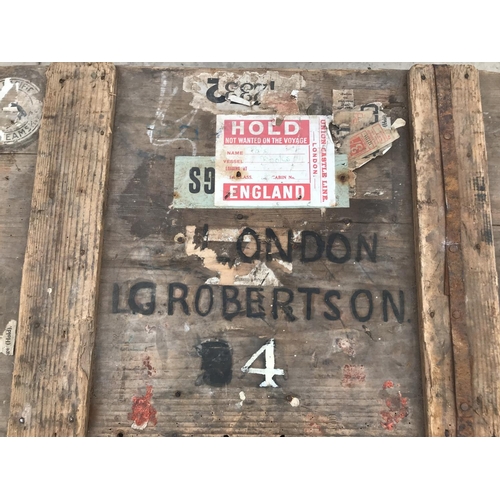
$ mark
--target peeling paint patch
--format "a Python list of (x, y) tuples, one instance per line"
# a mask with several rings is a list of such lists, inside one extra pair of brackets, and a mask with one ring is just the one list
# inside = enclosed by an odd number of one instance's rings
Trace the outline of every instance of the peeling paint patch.
[[(407, 417), (409, 413), (408, 402), (408, 397), (402, 397), (400, 390), (396, 395), (387, 397), (385, 401), (385, 406), (388, 408), (383, 410), (380, 413), (382, 420), (381, 424), (383, 428), (390, 431), (394, 430), (397, 424), (402, 420)], [(385, 382), (383, 388), (386, 389)]]
[(346, 364), (343, 368), (343, 378), (341, 383), (343, 387), (348, 387), (350, 388), (358, 386), (365, 383), (366, 377), (364, 365), (354, 365)]
[(249, 286), (253, 285), (264, 286), (276, 286), (274, 287), (282, 286), (281, 282), (279, 281), (274, 273), (265, 263), (266, 262), (256, 261), (257, 263), (255, 267), (246, 275), (240, 276), (236, 274), (234, 281), (234, 285)]
[(10, 320), (4, 330), (0, 335), (0, 352), (6, 355), (12, 356), (14, 354), (14, 350), (16, 337), (17, 321), (15, 320)]
[(293, 102), (295, 112), (286, 114), (298, 114), (297, 102), (300, 89), (304, 87), (306, 83), (302, 76), (298, 73), (285, 77), (281, 76), (278, 71), (269, 71), (261, 73), (247, 71), (240, 73), (218, 71), (213, 73), (202, 72), (185, 77), (183, 83), (183, 91), (194, 94), (190, 105), (196, 110), (200, 109), (216, 114), (227, 112), (234, 113), (235, 105), (240, 113), (254, 113), (258, 111), (269, 111), (279, 113), (278, 108), (290, 102), (290, 110)]
[(325, 434), (326, 427), (329, 422), (329, 418), (324, 415), (318, 415), (311, 412), (305, 416), (304, 435), (307, 436), (324, 436)]
[(355, 357), (356, 353), (355, 348), (354, 350), (355, 345), (355, 341), (350, 339), (344, 338), (338, 338), (336, 339), (335, 340), (335, 347), (349, 356), (353, 358)]
[(290, 405), (293, 407), (298, 407), (300, 405), (300, 401), (299, 398), (295, 397), (293, 397), (290, 402)]
[(203, 248), (195, 243), (195, 236), (196, 226), (187, 226), (185, 233), (185, 251), (188, 256), (195, 255), (202, 259), (204, 267), (219, 274), (219, 276), (210, 278), (205, 282), (209, 284), (233, 285), (237, 273), (243, 271), (249, 273), (252, 269), (254, 265), (245, 263), (231, 268), (226, 263), (222, 263), (217, 260), (217, 254), (212, 248)]
[(383, 389), (393, 388), (394, 387), (394, 383), (392, 381), (388, 380), (383, 384)]
[(132, 412), (128, 414), (128, 419), (133, 421), (131, 427), (136, 430), (144, 430), (149, 423), (154, 426), (157, 424), (157, 420), (156, 416), (157, 412), (151, 404), (151, 401), (153, 393), (152, 386), (148, 385), (146, 389), (146, 396), (134, 396), (132, 399)]

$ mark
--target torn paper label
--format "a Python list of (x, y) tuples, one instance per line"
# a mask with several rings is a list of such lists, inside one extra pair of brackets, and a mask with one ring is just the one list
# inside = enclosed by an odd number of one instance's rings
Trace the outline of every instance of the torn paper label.
[(14, 350), (16, 335), (16, 330), (17, 324), (16, 320), (11, 320), (7, 325), (4, 331), (0, 335), (0, 352), (6, 355), (12, 356), (14, 354)]
[[(353, 90), (333, 90), (333, 113), (331, 131), (337, 152), (346, 154), (348, 158), (348, 166), (351, 171), (360, 167), (375, 157), (385, 154), (391, 147), (393, 142), (400, 137), (396, 129), (405, 125), (405, 121), (399, 117), (392, 125), (391, 120), (383, 110), (382, 102), (375, 102), (354, 106)], [(350, 178), (351, 187), (354, 187), (355, 173)]]
[(293, 96), (291, 92), (298, 91), (305, 86), (305, 79), (298, 73), (283, 77), (278, 71), (270, 71), (261, 73), (246, 71), (240, 74), (220, 71), (211, 73), (203, 72), (185, 77), (183, 81), (183, 90), (194, 95), (190, 105), (196, 109), (200, 109), (214, 113), (233, 113), (237, 108), (240, 113), (273, 112), (280, 114), (285, 110), (289, 110), (285, 114), (296, 114), (296, 111), (288, 112), (297, 109), (297, 95)]
[(342, 90), (333, 90), (333, 110), (350, 109), (354, 108), (354, 94), (352, 89), (344, 89)]
[(289, 116), (279, 122), (274, 115), (217, 115), (215, 174), (215, 190), (214, 205), (220, 207), (329, 207), (336, 206), (335, 188), (335, 158), (334, 145), (328, 129), (331, 119), (326, 116)]

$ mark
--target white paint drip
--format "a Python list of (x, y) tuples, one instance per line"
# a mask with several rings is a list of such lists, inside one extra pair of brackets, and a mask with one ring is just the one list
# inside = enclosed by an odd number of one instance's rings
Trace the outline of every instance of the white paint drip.
[(49, 294), (49, 296), (52, 292), (52, 288), (49, 287), (47, 290), (47, 291)]
[(292, 272), (293, 270), (293, 263), (291, 262), (286, 262), (280, 259), (281, 260), (276, 260), (277, 263), (285, 268), (288, 272)]
[(295, 397), (294, 396), (290, 402), (290, 405), (293, 407), (298, 407), (300, 404), (300, 400), (297, 398)]
[(175, 120), (174, 123), (178, 123), (182, 121), (184, 125), (174, 137), (158, 139), (154, 137), (154, 132), (158, 125), (164, 125), (165, 112), (169, 107), (173, 97), (178, 93), (178, 87), (174, 87), (171, 94), (166, 96), (166, 93), (168, 84), (166, 71), (161, 73), (161, 78), (159, 104), (156, 111), (153, 123), (147, 127), (147, 134), (150, 140), (150, 143), (157, 146), (168, 145), (177, 141), (186, 141), (191, 145), (192, 151), (192, 156), (196, 156), (197, 152), (197, 147), (194, 141), (183, 136), (185, 132), (190, 126), (198, 110), (195, 109)]
[(244, 402), (246, 398), (245, 394), (242, 390), (239, 394), (240, 400), (235, 406), (238, 408), (242, 408)]
[(4, 81), (4, 85), (3, 86), (1, 90), (0, 88), (0, 99), (1, 101), (14, 86), (14, 84), (12, 83), (10, 78), (6, 78)]
[(326, 213), (326, 208), (323, 207), (320, 209), (321, 217), (324, 217)]
[(190, 328), (188, 324), (186, 323), (184, 323), (184, 330), (185, 332), (189, 332), (190, 330)]

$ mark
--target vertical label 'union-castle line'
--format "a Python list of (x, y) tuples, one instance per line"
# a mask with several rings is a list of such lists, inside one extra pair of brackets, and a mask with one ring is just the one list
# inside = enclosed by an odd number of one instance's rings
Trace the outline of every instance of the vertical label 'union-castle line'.
[(329, 116), (290, 116), (278, 123), (274, 116), (218, 115), (217, 122), (215, 196), (215, 205), (226, 207), (327, 207), (335, 206), (335, 169), (334, 146), (328, 134)]

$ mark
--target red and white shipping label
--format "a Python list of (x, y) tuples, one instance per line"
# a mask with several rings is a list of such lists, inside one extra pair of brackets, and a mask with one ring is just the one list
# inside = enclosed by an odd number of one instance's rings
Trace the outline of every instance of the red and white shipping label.
[(281, 121), (274, 115), (217, 115), (217, 131), (215, 169), (215, 207), (335, 207), (335, 168), (334, 147), (328, 127), (332, 119), (327, 116), (288, 116)]

